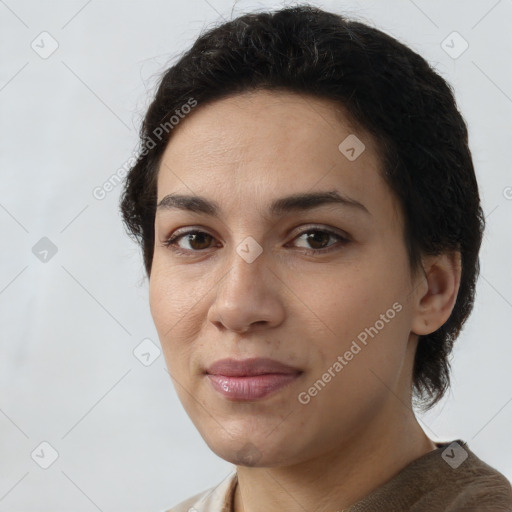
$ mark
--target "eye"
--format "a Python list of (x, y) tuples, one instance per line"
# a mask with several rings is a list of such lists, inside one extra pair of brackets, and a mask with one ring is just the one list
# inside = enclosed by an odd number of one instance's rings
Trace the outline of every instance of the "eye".
[[(299, 240), (301, 239), (311, 246), (309, 247), (298, 247), (302, 252), (314, 254), (330, 252), (349, 242), (348, 238), (341, 235), (333, 231), (323, 228), (310, 228), (302, 231), (292, 240)], [(178, 254), (187, 255), (201, 252), (211, 247), (211, 242), (216, 239), (207, 232), (196, 229), (183, 232), (178, 232), (162, 242), (162, 246), (169, 248)], [(327, 245), (331, 238), (337, 239), (338, 243), (334, 243)], [(181, 242), (188, 243), (189, 247), (182, 247)]]
[[(185, 254), (188, 252), (197, 252), (205, 249), (209, 247), (209, 242), (215, 238), (211, 235), (201, 230), (192, 230), (182, 233), (177, 233), (162, 242), (162, 246), (169, 247), (174, 251), (181, 254)], [(191, 245), (191, 249), (181, 247), (177, 244), (182, 239)]]
[[(345, 237), (333, 231), (322, 228), (310, 228), (299, 233), (297, 237), (293, 240), (298, 240), (302, 239), (313, 248), (303, 247), (298, 247), (304, 250), (304, 252), (313, 254), (318, 253), (326, 253), (337, 248), (341, 245), (345, 245), (349, 240)], [(335, 243), (328, 245), (328, 241), (333, 238), (337, 239), (339, 243)]]

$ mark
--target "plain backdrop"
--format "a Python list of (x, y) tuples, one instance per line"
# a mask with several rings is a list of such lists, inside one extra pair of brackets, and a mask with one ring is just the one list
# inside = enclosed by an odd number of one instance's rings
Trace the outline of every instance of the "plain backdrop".
[[(121, 168), (136, 150), (139, 125), (161, 72), (192, 44), (202, 30), (251, 10), (281, 7), (292, 2), (207, 0), (84, 0), (68, 1), (0, 0), (0, 174), (0, 511), (161, 511), (198, 492), (219, 483), (235, 467), (211, 453), (180, 405), (166, 369), (148, 307), (148, 288), (138, 247), (125, 235), (118, 209), (120, 185), (98, 200), (92, 193)], [(509, 321), (512, 316), (511, 230), (512, 204), (512, 65), (512, 0), (450, 1), (440, 0), (314, 1), (310, 3), (364, 21), (389, 33), (422, 54), (454, 88), (459, 107), (466, 119), (487, 223), (481, 255), (481, 272), (474, 311), (455, 346), (451, 391), (433, 412), (418, 416), (426, 433), (436, 441), (464, 439), (479, 457), (512, 479), (512, 382), (510, 370), (512, 350)]]

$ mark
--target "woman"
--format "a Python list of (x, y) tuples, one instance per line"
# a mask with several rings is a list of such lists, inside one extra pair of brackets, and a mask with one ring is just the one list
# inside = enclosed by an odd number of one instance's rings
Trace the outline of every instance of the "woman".
[(413, 406), (426, 410), (438, 402), (449, 387), (449, 360), (453, 343), (472, 309), (484, 222), (465, 124), (448, 85), (420, 56), (381, 31), (308, 5), (273, 12), (246, 15), (208, 31), (165, 73), (142, 125), (140, 156), (127, 177), (121, 207), (128, 230), (141, 243), (150, 289), (150, 306), (167, 365), (182, 404), (208, 446), (237, 469), (226, 480), (176, 506), (173, 510), (253, 512), (273, 510), (422, 511), (512, 510), (512, 490), (506, 478), (477, 457), (461, 439), (435, 444), (416, 421)]

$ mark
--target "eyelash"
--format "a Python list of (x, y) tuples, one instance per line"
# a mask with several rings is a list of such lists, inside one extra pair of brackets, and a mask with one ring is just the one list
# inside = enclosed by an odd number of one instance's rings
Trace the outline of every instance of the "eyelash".
[[(347, 238), (331, 230), (323, 228), (311, 227), (300, 232), (295, 236), (294, 240), (302, 235), (310, 233), (325, 233), (338, 239), (339, 244), (334, 244), (322, 249), (311, 249), (299, 248), (301, 252), (312, 255), (315, 255), (320, 253), (325, 254), (337, 249), (339, 245), (343, 246), (350, 242)], [(161, 245), (170, 249), (177, 254), (187, 256), (191, 256), (195, 253), (200, 253), (207, 249), (197, 250), (187, 250), (179, 248), (175, 243), (187, 235), (196, 234), (205, 234), (214, 237), (208, 233), (204, 231), (196, 229), (193, 229), (182, 233), (175, 234), (162, 242)]]

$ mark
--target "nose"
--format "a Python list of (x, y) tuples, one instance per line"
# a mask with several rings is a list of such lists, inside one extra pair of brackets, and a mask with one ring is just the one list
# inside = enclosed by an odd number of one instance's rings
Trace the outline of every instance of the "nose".
[(260, 254), (255, 260), (250, 263), (238, 254), (234, 247), (229, 270), (218, 283), (215, 298), (208, 312), (208, 320), (219, 328), (241, 333), (245, 333), (251, 329), (260, 327), (269, 328), (279, 325), (284, 320), (284, 307), (281, 294), (282, 285), (281, 280), (276, 279), (276, 273), (270, 267), (264, 253)]

